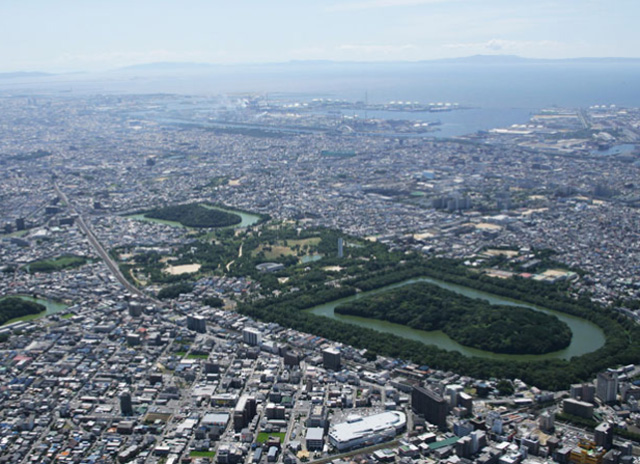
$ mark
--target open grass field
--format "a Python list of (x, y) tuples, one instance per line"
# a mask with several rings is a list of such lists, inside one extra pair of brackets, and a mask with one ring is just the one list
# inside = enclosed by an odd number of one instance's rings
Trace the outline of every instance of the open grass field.
[(214, 458), (216, 454), (214, 451), (193, 451), (191, 452), (190, 453), (190, 457), (194, 458), (198, 457), (207, 458)]
[(291, 248), (287, 246), (277, 245), (259, 245), (256, 249), (252, 251), (252, 256), (257, 256), (261, 252), (263, 252), (266, 259), (268, 260), (278, 258), (278, 257), (296, 255), (295, 251)]
[(256, 441), (259, 443), (265, 443), (269, 438), (270, 437), (280, 437), (282, 443), (284, 441), (286, 434), (283, 432), (274, 432), (270, 433), (264, 432), (260, 432), (257, 437)]

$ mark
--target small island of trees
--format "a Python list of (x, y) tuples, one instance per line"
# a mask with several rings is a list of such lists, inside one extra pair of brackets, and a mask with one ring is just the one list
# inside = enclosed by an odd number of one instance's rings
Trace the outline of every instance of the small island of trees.
[(239, 215), (216, 209), (206, 207), (202, 205), (193, 203), (193, 204), (176, 205), (159, 208), (144, 213), (145, 217), (177, 222), (187, 227), (200, 228), (212, 228), (232, 226), (240, 223), (242, 219)]
[(0, 299), (0, 325), (4, 324), (9, 320), (30, 315), (37, 314), (46, 310), (46, 308), (42, 305), (31, 301), (27, 301), (17, 297), (9, 297)]
[(570, 344), (572, 333), (568, 326), (553, 315), (521, 307), (492, 305), (483, 300), (470, 298), (428, 283), (417, 283), (376, 295), (342, 304), (334, 309), (336, 313), (383, 320), (427, 331), (440, 330), (462, 345), (496, 353), (517, 354), (544, 354), (565, 348)]

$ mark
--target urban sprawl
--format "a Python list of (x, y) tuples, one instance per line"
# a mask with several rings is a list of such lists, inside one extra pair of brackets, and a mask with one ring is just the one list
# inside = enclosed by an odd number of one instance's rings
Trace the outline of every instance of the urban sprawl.
[[(632, 464), (640, 453), (640, 369), (633, 364), (608, 366), (591, 379), (550, 392), (516, 378), (473, 378), (461, 372), (370, 353), (360, 347), (249, 317), (236, 309), (252, 303), (304, 293), (317, 270), (327, 288), (338, 289), (349, 277), (338, 260), (368, 243), (383, 244), (391, 253), (452, 260), (493, 279), (527, 281), (560, 288), (572, 299), (585, 298), (624, 320), (638, 321), (640, 242), (640, 110), (599, 104), (588, 108), (539, 110), (528, 123), (438, 140), (438, 112), (470, 110), (456, 104), (393, 103), (378, 105), (319, 99), (301, 101), (253, 96), (202, 97), (165, 95), (2, 95), (0, 99), (0, 296), (27, 298), (46, 305), (46, 314), (10, 321), (0, 328), (0, 462), (15, 463), (314, 463), (425, 462), (496, 464), (558, 462), (562, 464)], [(242, 216), (242, 223), (219, 230), (201, 230), (143, 216), (153, 208), (203, 203)], [(204, 241), (216, 251), (235, 239), (242, 243), (225, 262), (210, 264), (196, 258)], [(320, 237), (305, 238), (305, 231), (323, 231), (339, 236), (330, 252), (318, 251)], [(237, 269), (248, 254), (256, 263), (245, 276)], [(398, 112), (424, 113), (426, 122), (402, 119)], [(249, 244), (275, 234), (270, 243), (249, 250)], [(366, 111), (388, 112), (388, 119), (367, 118)], [(371, 258), (360, 257), (363, 266), (372, 266)]]

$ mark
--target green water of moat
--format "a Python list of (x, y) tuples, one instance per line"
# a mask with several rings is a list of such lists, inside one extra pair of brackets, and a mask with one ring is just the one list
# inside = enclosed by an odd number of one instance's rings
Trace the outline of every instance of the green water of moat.
[[(430, 278), (424, 277), (412, 279), (324, 304), (308, 309), (312, 314), (331, 318), (344, 322), (432, 345), (445, 350), (456, 351), (466, 356), (473, 356), (499, 360), (525, 361), (551, 359), (567, 359), (595, 351), (603, 346), (605, 342), (605, 335), (600, 327), (582, 318), (469, 288)], [(515, 306), (527, 308), (556, 316), (560, 320), (568, 325), (572, 333), (571, 343), (567, 348), (554, 352), (541, 355), (520, 355), (502, 354), (485, 351), (461, 345), (441, 331), (423, 331), (390, 322), (354, 316), (336, 314), (334, 310), (340, 304), (418, 282), (426, 282), (471, 298), (478, 298), (495, 305)]]
[(37, 303), (43, 305), (46, 310), (36, 314), (32, 314), (8, 320), (4, 325), (20, 321), (26, 321), (35, 319), (57, 313), (65, 310), (69, 307), (63, 303), (51, 300), (22, 295), (10, 295), (0, 298), (0, 300), (9, 297), (17, 297), (23, 300)]

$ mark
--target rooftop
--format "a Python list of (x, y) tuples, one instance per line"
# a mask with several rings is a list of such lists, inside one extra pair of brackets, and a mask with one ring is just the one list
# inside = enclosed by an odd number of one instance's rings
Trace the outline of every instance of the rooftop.
[(335, 424), (329, 434), (331, 437), (339, 442), (347, 442), (356, 439), (391, 428), (402, 428), (406, 423), (406, 416), (403, 412), (397, 411), (388, 411), (382, 413), (364, 417), (350, 417), (348, 421), (343, 423)]

